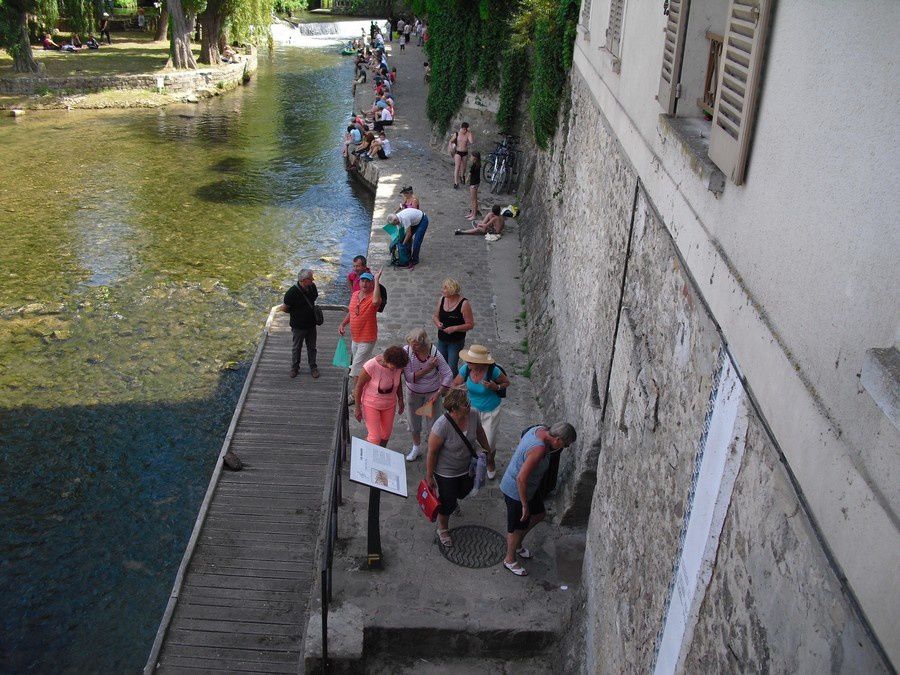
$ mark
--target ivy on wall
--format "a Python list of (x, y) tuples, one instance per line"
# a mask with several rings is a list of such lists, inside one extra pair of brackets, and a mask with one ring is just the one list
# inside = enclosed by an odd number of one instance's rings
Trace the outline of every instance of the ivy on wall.
[(520, 95), (529, 78), (531, 82), (530, 114), (534, 123), (535, 139), (540, 147), (546, 147), (554, 132), (571, 62), (581, 0), (412, 0), (413, 11), (426, 10), (429, 38), (426, 49), (432, 69), (432, 79), (427, 102), (428, 117), (443, 133), (464, 101), (467, 87), (472, 83), (480, 90), (499, 90), (500, 104), (496, 118), (501, 131), (508, 132), (513, 128)]

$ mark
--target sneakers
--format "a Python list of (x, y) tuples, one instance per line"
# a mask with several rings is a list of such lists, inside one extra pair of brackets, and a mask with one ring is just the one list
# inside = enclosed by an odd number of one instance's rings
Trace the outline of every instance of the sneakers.
[(406, 456), (406, 462), (410, 462), (414, 461), (420, 456), (421, 452), (420, 448), (417, 446), (413, 446), (412, 450)]

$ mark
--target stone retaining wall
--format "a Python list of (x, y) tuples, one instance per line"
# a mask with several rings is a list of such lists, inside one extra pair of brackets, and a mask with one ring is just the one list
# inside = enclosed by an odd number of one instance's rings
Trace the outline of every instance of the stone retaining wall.
[[(532, 371), (546, 419), (569, 418), (579, 430), (578, 454), (564, 455), (559, 501), (570, 521), (588, 521), (582, 612), (575, 614), (570, 653), (578, 657), (582, 672), (652, 672), (683, 540), (682, 527), (691, 508), (710, 400), (726, 347), (703, 296), (633, 168), (579, 75), (573, 71), (571, 108), (561, 122), (550, 153), (541, 154), (522, 208), (522, 249)], [(754, 405), (746, 403), (747, 427), (740, 432), (743, 454), (709, 564), (709, 577), (681, 663), (687, 672), (882, 672), (889, 670), (835, 574), (781, 457)]]
[(223, 65), (214, 69), (209, 68), (190, 71), (161, 71), (157, 73), (131, 74), (116, 74), (93, 76), (50, 77), (34, 76), (19, 76), (0, 79), (0, 94), (11, 95), (31, 95), (44, 92), (89, 93), (107, 90), (157, 90), (162, 79), (162, 90), (169, 93), (181, 93), (206, 89), (213, 89), (221, 85), (229, 87), (249, 79), (250, 75), (256, 72), (258, 66), (256, 50), (246, 56), (241, 63)]

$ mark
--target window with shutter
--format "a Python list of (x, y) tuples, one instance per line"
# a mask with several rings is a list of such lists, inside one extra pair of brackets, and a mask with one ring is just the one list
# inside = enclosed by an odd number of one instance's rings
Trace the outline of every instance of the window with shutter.
[(736, 185), (742, 184), (745, 174), (760, 82), (766, 37), (770, 18), (772, 0), (730, 0), (718, 79), (718, 84), (710, 138), (709, 157)]
[(619, 58), (620, 54), (625, 7), (625, 0), (611, 0), (608, 27), (606, 33), (606, 48), (615, 56)]
[(581, 25), (586, 31), (590, 31), (590, 23), (592, 4), (592, 0), (582, 0)]
[(664, 47), (659, 88), (658, 100), (665, 114), (674, 114), (676, 101), (678, 96), (679, 76), (684, 50), (685, 37), (690, 0), (669, 0), (667, 20), (664, 31)]

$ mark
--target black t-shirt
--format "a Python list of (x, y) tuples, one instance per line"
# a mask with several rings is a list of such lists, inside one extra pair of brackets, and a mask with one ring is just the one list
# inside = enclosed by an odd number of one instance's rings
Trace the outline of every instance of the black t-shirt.
[[(317, 287), (313, 283), (307, 291), (303, 291), (296, 283), (286, 292), (283, 302), (289, 307), (290, 323), (291, 328), (305, 329), (312, 328), (316, 326), (314, 314), (312, 307), (318, 295)], [(310, 302), (305, 301), (301, 294), (305, 295)]]

